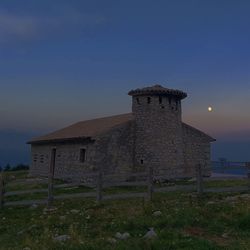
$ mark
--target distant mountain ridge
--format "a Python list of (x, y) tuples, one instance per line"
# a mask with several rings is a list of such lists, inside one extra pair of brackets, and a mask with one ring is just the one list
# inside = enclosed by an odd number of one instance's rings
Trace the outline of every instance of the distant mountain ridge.
[(0, 130), (0, 166), (5, 167), (7, 164), (14, 165), (21, 163), (28, 164), (30, 155), (29, 150), (30, 150), (29, 145), (26, 144), (27, 141), (34, 136), (38, 135), (40, 133), (38, 132), (20, 132), (12, 130), (8, 130), (4, 129), (6, 130)]

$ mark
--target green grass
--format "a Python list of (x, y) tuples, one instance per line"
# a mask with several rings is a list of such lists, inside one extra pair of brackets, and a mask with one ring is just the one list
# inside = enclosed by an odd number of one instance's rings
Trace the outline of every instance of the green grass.
[(146, 192), (147, 188), (143, 186), (135, 187), (131, 187), (133, 186), (129, 187), (124, 186), (122, 187), (113, 187), (105, 188), (103, 192), (105, 194), (110, 194), (129, 193)]
[(249, 181), (247, 180), (214, 180), (212, 181), (208, 181), (204, 182), (204, 187), (232, 187), (243, 186), (247, 186)]
[(7, 185), (6, 187), (6, 191), (16, 191), (16, 190), (20, 191), (24, 190), (37, 189), (46, 189), (48, 186), (48, 184), (31, 183), (26, 183), (28, 184), (21, 184)]
[[(107, 201), (98, 206), (93, 199), (75, 199), (55, 202), (56, 211), (44, 212), (45, 205), (35, 208), (27, 207), (6, 207), (0, 211), (0, 249), (21, 249), (28, 247), (33, 250), (40, 249), (64, 250), (79, 249), (94, 250), (98, 249), (105, 250), (141, 250), (192, 249), (204, 250), (221, 249), (227, 250), (250, 249), (250, 199), (239, 198), (231, 202), (226, 200), (226, 196), (234, 196), (238, 194), (206, 194), (201, 198), (191, 193), (171, 192), (173, 193), (154, 194), (152, 203), (148, 203), (141, 199), (135, 199)], [(144, 188), (121, 187), (106, 189), (106, 193), (129, 192), (140, 192)], [(114, 238), (116, 232), (129, 232), (131, 236), (127, 241), (118, 240), (114, 243), (110, 243), (108, 238)], [(149, 227), (154, 227), (158, 237), (153, 240), (142, 239)], [(52, 239), (57, 235), (65, 235), (69, 235), (71, 239), (63, 243), (56, 242)], [(212, 186), (215, 185), (219, 187), (237, 183), (232, 181), (208, 183)], [(67, 193), (84, 192), (90, 190), (84, 186), (77, 189), (66, 189)], [(20, 199), (37, 198), (44, 194), (22, 195)], [(163, 214), (157, 218), (152, 215), (155, 210), (160, 210)], [(80, 212), (75, 214), (70, 211), (76, 208)], [(58, 194), (66, 190), (59, 189)], [(238, 186), (243, 184), (237, 181)]]
[(3, 174), (5, 178), (7, 181), (15, 179), (19, 179), (28, 178), (28, 170), (23, 170), (19, 171), (11, 171), (3, 172)]
[[(155, 194), (152, 204), (144, 203), (142, 199), (133, 199), (121, 201), (114, 201), (104, 202), (101, 206), (97, 206), (94, 201), (90, 199), (78, 200), (70, 200), (55, 203), (56, 211), (44, 215), (43, 211), (44, 205), (34, 209), (27, 207), (5, 208), (0, 213), (0, 249), (22, 249), (27, 246), (33, 249), (249, 249), (250, 245), (250, 220), (249, 201), (239, 201), (234, 204), (223, 201), (223, 196), (219, 195), (212, 195), (199, 199), (189, 194), (173, 193), (169, 194)], [(108, 238), (113, 237), (116, 232), (129, 232), (132, 237), (125, 242), (119, 241), (113, 245), (108, 242)], [(154, 227), (158, 235), (157, 239), (150, 241), (142, 238), (149, 227)], [(71, 239), (67, 242), (63, 244), (57, 243), (52, 240), (54, 236), (63, 234), (71, 235)], [(163, 214), (159, 217), (152, 216), (152, 212), (156, 210), (161, 210)], [(78, 209), (80, 214), (71, 214), (70, 209)], [(215, 204), (207, 205), (208, 201), (216, 201)], [(228, 236), (225, 238), (221, 237), (225, 232)], [(65, 219), (60, 219), (60, 216), (65, 216)]]

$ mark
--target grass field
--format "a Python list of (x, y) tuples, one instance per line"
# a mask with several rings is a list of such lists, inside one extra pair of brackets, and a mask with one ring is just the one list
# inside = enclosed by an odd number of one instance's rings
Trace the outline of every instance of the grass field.
[[(162, 250), (185, 249), (224, 249), (229, 250), (250, 249), (250, 195), (233, 193), (213, 194), (205, 195), (201, 199), (193, 193), (170, 192), (154, 194), (152, 203), (147, 203), (140, 199), (135, 199), (107, 201), (98, 206), (93, 199), (75, 199), (55, 202), (55, 210), (51, 211), (44, 210), (45, 206), (31, 207), (6, 207), (0, 211), (0, 249), (57, 249), (99, 249), (103, 250), (112, 249), (129, 249), (133, 250), (142, 249), (158, 249)], [(218, 187), (244, 185), (245, 181), (235, 181), (209, 182), (205, 185)], [(153, 239), (144, 239), (143, 237), (150, 227), (153, 227), (158, 236)], [(116, 232), (128, 232), (131, 236), (126, 240), (115, 240)], [(55, 236), (66, 235), (70, 237), (65, 242), (55, 241)], [(163, 213), (157, 217), (153, 216), (153, 212), (159, 210)], [(26, 173), (16, 173), (16, 178), (23, 178)], [(29, 195), (24, 195), (21, 199), (29, 198)], [(31, 197), (40, 198), (38, 193)], [(112, 189), (108, 192), (115, 192), (119, 189)], [(69, 192), (79, 192), (76, 188)]]

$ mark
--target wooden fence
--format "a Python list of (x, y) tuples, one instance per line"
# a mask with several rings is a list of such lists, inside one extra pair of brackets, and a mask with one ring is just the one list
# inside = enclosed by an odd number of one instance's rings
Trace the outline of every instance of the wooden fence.
[(216, 173), (221, 173), (236, 174), (240, 175), (240, 174), (244, 175), (248, 173), (250, 170), (250, 162), (237, 162), (229, 161), (223, 160), (225, 161), (211, 161), (212, 171)]
[(3, 172), (0, 172), (0, 209), (3, 208), (4, 202), (4, 197), (5, 189), (4, 191), (5, 185), (3, 176)]
[[(248, 186), (220, 188), (210, 188), (204, 189), (204, 181), (206, 181), (202, 173), (202, 166), (198, 164), (196, 171), (196, 181), (195, 185), (181, 185), (162, 187), (156, 187), (155, 184), (156, 176), (153, 175), (153, 169), (149, 167), (147, 172), (134, 173), (126, 177), (137, 179), (136, 181), (120, 181), (119, 182), (119, 177), (125, 177), (122, 175), (105, 175), (100, 171), (85, 174), (85, 178), (92, 178), (94, 180), (94, 191), (78, 193), (55, 195), (54, 193), (55, 189), (62, 188), (79, 186), (80, 183), (54, 184), (53, 167), (48, 177), (41, 182), (48, 183), (47, 188), (41, 189), (22, 190), (18, 191), (5, 192), (6, 184), (2, 172), (0, 175), (0, 209), (4, 206), (29, 205), (36, 204), (47, 204), (48, 208), (52, 207), (55, 200), (59, 200), (71, 198), (85, 198), (90, 197), (95, 198), (97, 203), (100, 203), (104, 200), (134, 198), (143, 198), (148, 201), (151, 201), (154, 192), (170, 192), (174, 191), (197, 192), (199, 196), (206, 192), (237, 192), (250, 190), (250, 172), (246, 177), (248, 180)], [(5, 202), (5, 198), (14, 195), (20, 195), (29, 194), (32, 193), (48, 193), (47, 198), (42, 200), (31, 200), (11, 201)], [(136, 192), (113, 194), (104, 194), (104, 189), (111, 187), (123, 187), (121, 186), (132, 187), (145, 187), (145, 192)], [(114, 179), (118, 180), (118, 181), (110, 181)], [(11, 185), (11, 183), (7, 183), (7, 185)], [(164, 176), (157, 176), (157, 178)]]

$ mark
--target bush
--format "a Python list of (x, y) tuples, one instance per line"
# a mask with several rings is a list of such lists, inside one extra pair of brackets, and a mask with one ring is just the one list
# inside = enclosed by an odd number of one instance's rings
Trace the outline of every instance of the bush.
[(12, 165), (8, 164), (6, 166), (2, 168), (0, 165), (0, 172), (1, 170), (6, 171), (16, 171), (23, 170), (27, 170), (29, 169), (29, 165), (23, 164), (19, 164), (15, 166), (10, 166)]
[(4, 171), (10, 171), (11, 170), (11, 166), (8, 164), (4, 167)]
[(29, 165), (21, 164), (19, 164), (17, 165), (11, 169), (11, 171), (26, 170), (30, 169), (29, 168)]

